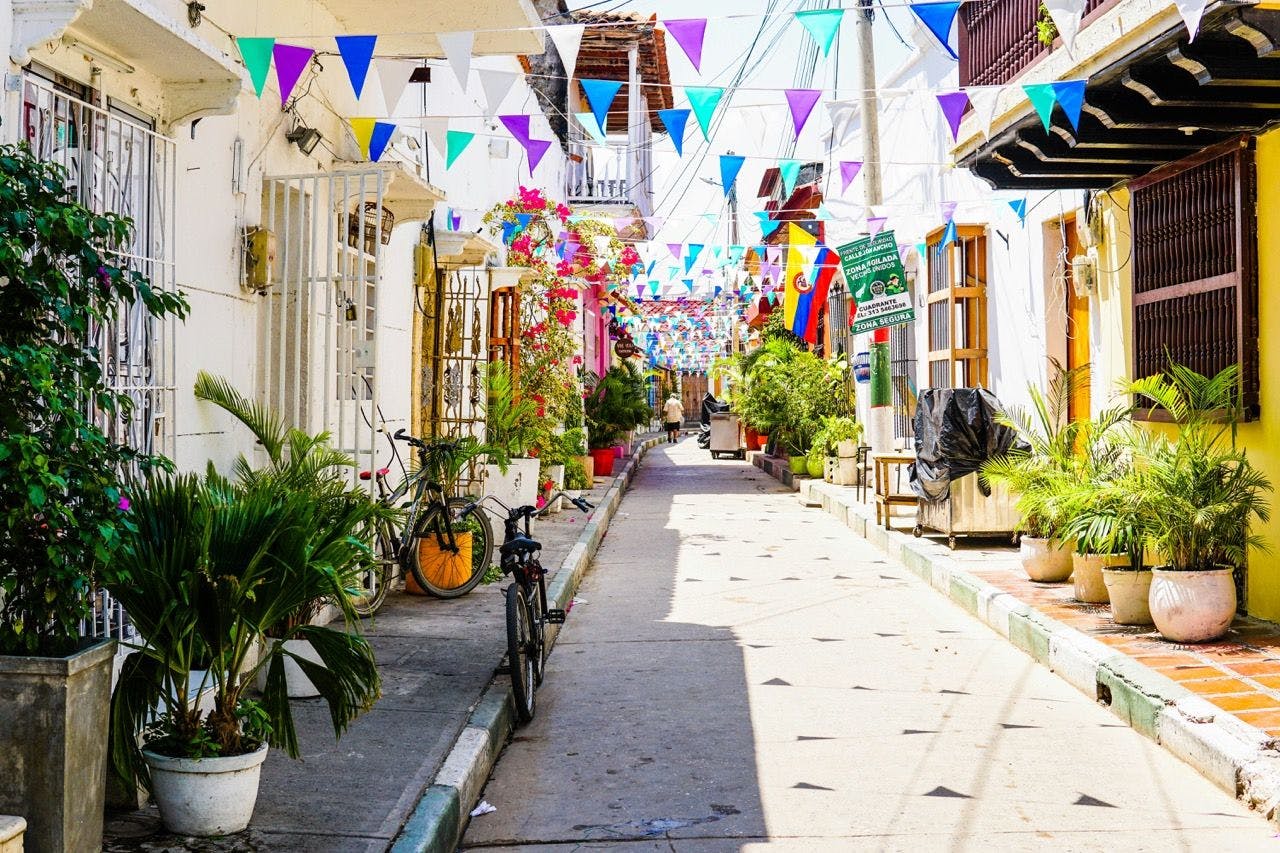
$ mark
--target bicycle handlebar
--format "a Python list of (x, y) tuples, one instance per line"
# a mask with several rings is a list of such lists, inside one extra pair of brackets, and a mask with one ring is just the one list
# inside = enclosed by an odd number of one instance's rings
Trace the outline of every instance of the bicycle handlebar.
[[(459, 520), (464, 520), (479, 509), (481, 505), (487, 501), (492, 501), (498, 505), (507, 512), (508, 519), (513, 520), (543, 515), (548, 512), (547, 506), (540, 510), (533, 506), (525, 506), (514, 508), (510, 507), (494, 495), (488, 495), (478, 500), (473, 502), (463, 509), (459, 516)], [(549, 506), (556, 498), (564, 497), (582, 512), (590, 512), (595, 506), (581, 497), (571, 498), (562, 491), (557, 493), (547, 502)]]

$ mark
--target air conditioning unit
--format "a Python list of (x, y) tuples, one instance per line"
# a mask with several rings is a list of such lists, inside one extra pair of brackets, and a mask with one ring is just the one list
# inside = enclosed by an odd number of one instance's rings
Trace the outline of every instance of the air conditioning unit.
[(1098, 255), (1096, 249), (1090, 248), (1086, 253), (1072, 258), (1071, 267), (1073, 287), (1078, 298), (1085, 298), (1097, 289), (1098, 267)]

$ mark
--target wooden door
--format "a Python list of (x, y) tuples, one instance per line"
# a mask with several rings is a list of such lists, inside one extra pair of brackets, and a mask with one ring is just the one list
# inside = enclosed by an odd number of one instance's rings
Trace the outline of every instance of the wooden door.
[[(1078, 294), (1072, 274), (1072, 259), (1082, 253), (1078, 240), (1075, 221), (1073, 217), (1065, 221), (1066, 272), (1065, 278), (1066, 322), (1066, 366), (1069, 371), (1090, 363), (1090, 305), (1088, 293)], [(1073, 420), (1088, 418), (1091, 414), (1091, 402), (1090, 383), (1087, 376), (1074, 387), (1068, 405), (1068, 415)]]
[(682, 402), (686, 422), (696, 422), (700, 419), (701, 405), (702, 401), (708, 389), (708, 383), (706, 374), (685, 374), (681, 379), (682, 393)]

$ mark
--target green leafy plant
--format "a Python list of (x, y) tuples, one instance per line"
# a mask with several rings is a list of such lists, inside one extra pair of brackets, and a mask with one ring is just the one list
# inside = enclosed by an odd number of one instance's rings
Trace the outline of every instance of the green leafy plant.
[(565, 488), (571, 490), (589, 490), (592, 484), (587, 476), (583, 464), (576, 458), (570, 458), (565, 464)]
[(863, 425), (847, 415), (824, 416), (820, 427), (813, 439), (813, 449), (821, 455), (826, 456), (836, 456), (838, 445), (843, 441), (847, 440), (857, 442), (861, 440), (863, 433)]
[[(372, 706), (381, 689), (372, 649), (360, 634), (331, 627), (295, 624), (282, 639), (307, 639), (321, 660), (320, 664), (292, 654), (283, 643), (270, 644), (256, 664), (250, 658), (267, 630), (315, 600), (328, 598), (340, 608), (349, 627), (357, 624), (342, 584), (350, 566), (371, 558), (360, 534), (375, 517), (371, 503), (350, 501), (337, 515), (322, 497), (299, 490), (280, 490), (268, 477), (240, 485), (211, 472), (205, 475), (153, 473), (135, 484), (130, 516), (133, 528), (122, 538), (105, 581), (108, 589), (129, 611), (142, 638), (125, 661), (112, 701), (113, 764), (126, 779), (149, 780), (134, 734), (145, 730), (144, 748), (179, 757), (242, 754), (256, 749), (264, 738), (293, 757), (299, 755), (296, 730), (287, 694), (284, 661), (290, 657), (310, 679), (328, 706), (335, 733), (340, 734), (355, 716)], [(263, 669), (267, 672), (260, 713), (244, 703), (246, 689)], [(167, 714), (153, 725), (153, 714), (162, 705)], [(197, 701), (207, 691), (212, 707)]]
[(1132, 446), (1135, 461), (1134, 490), (1135, 509), (1144, 519), (1144, 543), (1166, 561), (1164, 568), (1189, 571), (1242, 566), (1250, 548), (1264, 549), (1265, 541), (1250, 530), (1254, 521), (1267, 521), (1271, 515), (1267, 496), (1273, 488), (1268, 478), (1250, 463), (1244, 450), (1236, 446), (1236, 429), (1242, 415), (1239, 367), (1233, 365), (1210, 378), (1182, 365), (1171, 364), (1164, 373), (1132, 382), (1126, 390), (1167, 414), (1177, 428), (1176, 441), (1156, 431), (1135, 431)]
[(490, 461), (499, 466), (504, 472), (511, 459), (525, 455), (537, 435), (538, 427), (537, 407), (533, 401), (520, 398), (506, 362), (494, 361), (485, 368), (484, 379), (487, 398), (486, 419), (486, 443)]
[(1052, 18), (1046, 5), (1042, 1), (1037, 8), (1037, 16), (1034, 23), (1037, 43), (1047, 47), (1051, 46), (1059, 34), (1057, 27)]
[(113, 387), (105, 364), (109, 357), (96, 338), (130, 311), (140, 324), (144, 317), (185, 316), (189, 306), (181, 294), (154, 289), (144, 274), (126, 267), (131, 245), (132, 222), (113, 214), (94, 214), (73, 199), (64, 168), (38, 159), (24, 146), (0, 146), (0, 291), (4, 297), (4, 314), (0, 324), (0, 385), (5, 391), (0, 412), (0, 654), (61, 656), (73, 652), (80, 643), (79, 624), (92, 616), (91, 593), (102, 567), (111, 561), (129, 521), (122, 512), (131, 498), (121, 481), (129, 469), (146, 470), (166, 462), (113, 439), (101, 426), (107, 421), (125, 427), (136, 415), (130, 392)]
[(585, 418), (589, 448), (593, 450), (611, 447), (620, 440), (625, 430), (621, 423), (624, 418), (620, 411), (622, 406), (619, 402), (627, 389), (618, 383), (617, 378), (607, 373), (603, 376), (588, 374), (584, 396)]

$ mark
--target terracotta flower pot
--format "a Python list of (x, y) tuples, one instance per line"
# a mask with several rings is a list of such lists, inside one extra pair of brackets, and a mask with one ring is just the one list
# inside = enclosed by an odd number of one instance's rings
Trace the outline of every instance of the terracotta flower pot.
[(617, 457), (613, 447), (607, 448), (600, 448), (591, 450), (591, 457), (593, 461), (594, 472), (594, 476), (599, 477), (611, 477), (613, 473), (614, 462)]
[(1102, 573), (1111, 603), (1113, 621), (1117, 624), (1126, 625), (1152, 625), (1152, 618), (1149, 603), (1149, 596), (1152, 579), (1152, 571), (1146, 570), (1116, 569), (1103, 567)]
[(744, 435), (746, 446), (748, 450), (758, 451), (761, 447), (760, 435), (754, 428), (746, 427), (744, 431)]
[(1020, 553), (1022, 565), (1031, 580), (1043, 583), (1059, 583), (1067, 580), (1072, 574), (1071, 548), (1066, 544), (1049, 539), (1021, 536)]
[(1110, 600), (1102, 572), (1104, 568), (1129, 565), (1128, 554), (1103, 555), (1074, 553), (1072, 557), (1074, 592), (1075, 598), (1081, 602), (1099, 604), (1106, 603)]
[(1154, 624), (1164, 638), (1176, 642), (1200, 642), (1215, 639), (1227, 632), (1234, 618), (1237, 602), (1232, 568), (1225, 568), (1197, 571), (1176, 571), (1154, 568), (1149, 597), (1150, 611)]

